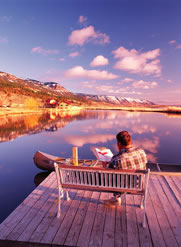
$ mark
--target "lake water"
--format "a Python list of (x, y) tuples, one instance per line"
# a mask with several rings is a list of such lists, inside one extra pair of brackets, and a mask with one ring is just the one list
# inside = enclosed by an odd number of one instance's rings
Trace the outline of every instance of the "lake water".
[(134, 145), (145, 148), (149, 161), (154, 162), (173, 164), (181, 164), (181, 157), (180, 153), (181, 147), (181, 140), (180, 136), (181, 130), (181, 115), (172, 115), (157, 113), (147, 113), (103, 110), (101, 111), (92, 111), (52, 113), (48, 113), (41, 115), (32, 114), (27, 116), (17, 116), (0, 118), (0, 201), (0, 222), (2, 222), (25, 198), (36, 186), (47, 173), (40, 170), (34, 165), (33, 160), (34, 153), (38, 150), (59, 156), (68, 157), (72, 156), (72, 147), (77, 145), (78, 149), (79, 158), (86, 159), (94, 159), (95, 157), (91, 150), (91, 146), (103, 146), (111, 149), (113, 153), (117, 152), (115, 136), (119, 131), (126, 130), (131, 133)]

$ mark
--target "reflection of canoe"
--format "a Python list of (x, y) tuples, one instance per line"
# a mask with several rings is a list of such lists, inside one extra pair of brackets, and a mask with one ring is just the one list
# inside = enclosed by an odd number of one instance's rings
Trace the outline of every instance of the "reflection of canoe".
[[(54, 162), (59, 163), (67, 163), (72, 164), (72, 159), (68, 159), (60, 157), (59, 157), (45, 153), (38, 151), (37, 151), (34, 156), (34, 162), (37, 167), (43, 170), (47, 170), (50, 171), (54, 170)], [(84, 160), (79, 159), (78, 161), (79, 165), (90, 166), (94, 166), (98, 163), (97, 162), (96, 160), (89, 160), (91, 159)]]
[[(45, 170), (52, 171), (54, 170), (54, 162), (59, 163), (65, 163), (72, 164), (72, 159), (68, 159), (52, 155), (38, 151), (37, 151), (34, 156), (34, 162), (38, 168)], [(147, 163), (147, 168), (150, 168), (151, 172), (151, 173), (156, 174), (161, 174), (159, 175), (166, 173), (167, 175), (175, 173), (181, 173), (181, 165), (176, 165), (172, 164), (172, 165), (167, 164), (155, 163)], [(78, 163), (80, 164), (78, 165), (91, 166), (95, 166), (95, 165), (99, 166), (99, 164), (97, 160), (87, 160), (79, 159)]]
[(36, 187), (51, 173), (49, 172), (45, 171), (47, 172), (41, 172), (35, 175), (34, 179), (34, 183)]

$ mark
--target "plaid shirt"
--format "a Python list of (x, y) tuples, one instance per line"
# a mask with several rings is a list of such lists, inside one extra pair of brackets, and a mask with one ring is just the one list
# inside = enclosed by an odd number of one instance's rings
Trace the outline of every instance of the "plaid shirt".
[(142, 170), (146, 169), (147, 158), (145, 153), (144, 150), (143, 150), (139, 148), (132, 147), (127, 149), (122, 149), (118, 154), (113, 156), (109, 164), (109, 168), (116, 169), (123, 169), (138, 170)]

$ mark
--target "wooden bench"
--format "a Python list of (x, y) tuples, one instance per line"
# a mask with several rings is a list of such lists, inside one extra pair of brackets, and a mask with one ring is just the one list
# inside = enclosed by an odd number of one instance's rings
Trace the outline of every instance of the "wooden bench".
[[(150, 170), (117, 170), (100, 168), (90, 167), (86, 167), (67, 165), (54, 163), (57, 179), (59, 195), (58, 200), (59, 198), (57, 218), (60, 216), (60, 206), (61, 201), (60, 198), (62, 198), (64, 194), (63, 190), (64, 188), (69, 189), (85, 190), (103, 192), (107, 192), (111, 193), (116, 192), (122, 192), (131, 194), (136, 195), (141, 195), (142, 197), (140, 207), (144, 209), (143, 220), (143, 227), (145, 227), (146, 200), (147, 196), (147, 192), (149, 177)], [(67, 200), (69, 200), (69, 196), (67, 190), (66, 192)]]

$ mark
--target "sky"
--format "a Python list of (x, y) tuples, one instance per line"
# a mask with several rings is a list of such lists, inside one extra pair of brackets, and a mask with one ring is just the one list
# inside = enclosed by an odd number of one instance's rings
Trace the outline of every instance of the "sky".
[(0, 71), (6, 72), (22, 78), (29, 78), (45, 82), (50, 81), (57, 82), (73, 93), (81, 93), (147, 99), (159, 104), (181, 104), (181, 13), (181, 0), (175, 0), (62, 0), (0, 0)]

